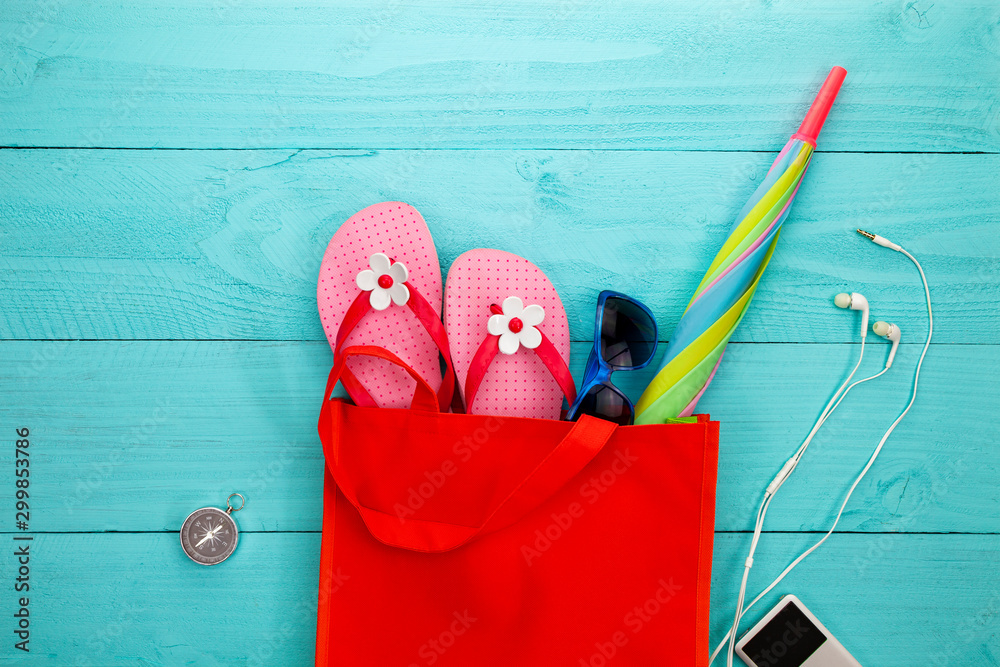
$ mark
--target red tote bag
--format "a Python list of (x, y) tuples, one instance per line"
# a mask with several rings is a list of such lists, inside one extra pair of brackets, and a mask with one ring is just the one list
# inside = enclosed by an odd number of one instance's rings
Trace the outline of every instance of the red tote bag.
[[(439, 413), (436, 395), (412, 370), (384, 349), (357, 347), (344, 350), (330, 375), (318, 425), (326, 462), (316, 658), (316, 665), (397, 667), (450, 666), (705, 666), (708, 658), (708, 613), (719, 425), (703, 416), (695, 423), (621, 427), (586, 415), (576, 422)], [(418, 383), (410, 410), (359, 407), (330, 397), (348, 357), (358, 354), (381, 357), (405, 367)]]

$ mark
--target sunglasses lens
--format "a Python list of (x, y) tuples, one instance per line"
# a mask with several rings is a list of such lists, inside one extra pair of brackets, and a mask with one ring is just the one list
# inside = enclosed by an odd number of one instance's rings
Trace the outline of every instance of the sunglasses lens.
[(604, 304), (600, 345), (602, 357), (607, 364), (615, 369), (627, 369), (637, 367), (649, 362), (655, 349), (656, 329), (655, 324), (649, 314), (634, 302), (616, 297), (608, 297)]
[(591, 387), (581, 402), (577, 415), (586, 414), (622, 425), (631, 425), (633, 418), (633, 410), (626, 398), (614, 389), (602, 384)]

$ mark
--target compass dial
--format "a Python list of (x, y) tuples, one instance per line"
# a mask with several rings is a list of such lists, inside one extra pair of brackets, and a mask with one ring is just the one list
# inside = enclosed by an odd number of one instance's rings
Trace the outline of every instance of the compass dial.
[(197, 563), (205, 565), (213, 565), (221, 562), (234, 552), (238, 539), (238, 530), (234, 521), (225, 511), (209, 507), (196, 510), (187, 517), (180, 531), (181, 544), (186, 554)]

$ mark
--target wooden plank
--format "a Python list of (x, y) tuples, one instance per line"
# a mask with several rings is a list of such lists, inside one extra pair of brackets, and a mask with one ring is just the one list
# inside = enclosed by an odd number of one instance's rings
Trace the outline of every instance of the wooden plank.
[[(223, 501), (230, 492), (242, 491), (250, 500), (240, 519), (247, 530), (319, 530), (323, 460), (315, 424), (331, 356), (327, 343), (167, 342), (7, 342), (0, 343), (0, 438), (13, 446), (15, 428), (31, 429), (32, 528), (41, 531), (161, 530), (178, 528), (178, 519), (195, 507)], [(1000, 346), (935, 345), (927, 356), (918, 404), (887, 444), (881, 458), (860, 486), (841, 524), (843, 530), (874, 532), (1000, 532), (1000, 453), (995, 415), (1000, 409), (997, 368)], [(698, 407), (722, 422), (717, 521), (718, 530), (749, 530), (763, 489), (808, 431), (826, 400), (855, 362), (856, 348), (845, 345), (732, 344), (715, 380)], [(857, 388), (818, 436), (798, 472), (772, 504), (766, 527), (772, 531), (826, 530), (838, 501), (859, 471), (882, 433), (906, 403), (919, 345), (903, 345), (890, 376)], [(640, 394), (652, 371), (615, 374), (615, 382), (634, 399)], [(876, 373), (885, 357), (885, 346), (876, 342), (860, 373)], [(574, 344), (571, 370), (579, 380), (589, 347)]]
[[(1000, 536), (931, 535), (860, 535), (834, 535), (795, 570), (747, 615), (746, 630), (785, 594), (796, 594), (863, 665), (1000, 665), (1000, 622), (1000, 586), (994, 573), (1000, 563)], [(713, 569), (711, 637), (713, 648), (730, 627), (750, 535), (716, 535)], [(820, 535), (764, 535), (749, 586), (753, 598), (798, 555), (814, 544)]]
[(6, 5), (0, 23), (5, 66), (0, 84), (0, 144), (17, 146), (259, 148), (431, 148), (454, 147), (531, 148), (634, 148), (775, 151), (796, 128), (831, 65), (844, 65), (851, 73), (822, 139), (824, 149), (838, 151), (997, 151), (1000, 147), (1000, 57), (995, 30), (999, 9), (993, 0), (950, 2), (781, 1), (733, 6), (724, 0), (680, 4), (547, 2), (519, 0), (485, 13), (476, 2), (304, 2), (291, 6), (256, 0), (237, 0), (209, 5), (193, 0), (131, 4), (103, 2), (80, 4), (34, 0)]
[[(205, 568), (190, 562), (182, 553), (174, 533), (117, 534), (38, 534), (31, 544), (30, 577), (31, 665), (232, 665), (305, 665), (313, 662), (319, 537), (318, 533), (244, 533), (236, 554), (219, 567)], [(853, 535), (837, 535), (794, 572), (778, 590), (798, 594), (863, 664), (891, 667), (919, 664), (998, 665), (1000, 591), (996, 581), (1000, 538), (996, 535)], [(723, 534), (716, 537), (711, 636), (717, 640), (728, 621), (747, 535)], [(816, 536), (776, 534), (763, 539), (755, 584), (779, 568)], [(0, 649), (0, 659), (22, 661), (26, 658), (7, 641)], [(6, 585), (0, 599), (6, 610), (16, 609), (16, 593)], [(14, 572), (13, 548), (2, 549), (3, 572)], [(755, 619), (777, 598), (775, 594), (749, 615)]]
[[(600, 289), (615, 288), (645, 301), (657, 314), (663, 337), (668, 336), (741, 207), (774, 157), (770, 154), (597, 151), (80, 151), (0, 150), (0, 271), (14, 278), (0, 283), (0, 337), (24, 339), (64, 338), (249, 339), (324, 340), (315, 311), (315, 281), (325, 244), (343, 221), (361, 207), (387, 199), (408, 200), (424, 213), (435, 237), (445, 271), (457, 254), (474, 247), (498, 247), (532, 258), (551, 277), (568, 309), (574, 340), (591, 338), (593, 301)], [(898, 321), (912, 342), (924, 331), (924, 298), (915, 269), (905, 258), (870, 244), (851, 230), (863, 225), (905, 244), (924, 261), (939, 317), (938, 342), (993, 343), (1000, 334), (996, 305), (1000, 298), (1000, 239), (993, 229), (1000, 218), (1000, 157), (993, 155), (820, 154), (816, 157), (769, 269), (735, 340), (759, 342), (843, 342), (851, 339), (857, 319), (834, 309), (831, 296), (847, 289), (869, 294), (875, 316)]]

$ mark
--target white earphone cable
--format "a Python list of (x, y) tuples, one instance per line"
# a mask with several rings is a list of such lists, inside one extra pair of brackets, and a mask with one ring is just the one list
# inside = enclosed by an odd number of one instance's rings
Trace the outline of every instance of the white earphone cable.
[[(749, 552), (744, 564), (744, 570), (736, 606), (733, 628), (738, 627), (739, 620), (742, 616), (748, 577), (753, 564), (753, 558), (760, 538), (767, 509), (771, 499), (796, 467), (801, 456), (810, 441), (820, 428), (825, 417), (835, 408), (836, 404), (860, 366), (864, 356), (865, 333), (864, 330), (858, 360), (845, 381), (835, 392), (805, 439), (793, 457), (789, 459), (768, 487), (758, 511)], [(729, 650), (727, 656), (727, 667), (732, 667), (736, 630), (731, 630), (727, 637), (729, 641)], [(718, 654), (718, 648), (712, 657), (712, 660)]]
[[(712, 654), (710, 664), (716, 657), (728, 640), (730, 647), (727, 656), (727, 665), (731, 666), (735, 648), (735, 637), (737, 633), (739, 620), (749, 607), (743, 608), (748, 576), (753, 563), (753, 559), (761, 534), (766, 513), (771, 500), (797, 466), (818, 429), (832, 414), (852, 388), (858, 385), (874, 379), (887, 372), (889, 368), (883, 368), (880, 372), (852, 383), (844, 389), (843, 384), (828, 404), (814, 425), (814, 429), (789, 461), (794, 462), (784, 474), (779, 473), (780, 480), (771, 492), (766, 492), (758, 512), (748, 558), (745, 563), (744, 572), (737, 603), (737, 610), (734, 624)], [(857, 365), (848, 378), (848, 383), (857, 369)]]
[[(921, 367), (932, 339), (933, 329), (933, 313), (929, 288), (924, 271), (918, 260), (902, 247), (876, 235), (860, 230), (857, 231), (877, 244), (898, 251), (911, 260), (919, 272), (925, 293), (928, 316), (928, 334), (916, 367), (910, 400), (904, 409), (883, 435), (868, 461), (845, 495), (832, 526), (823, 537), (789, 564), (767, 587), (744, 608), (745, 590), (750, 569), (753, 562), (752, 556), (756, 549), (769, 501), (795, 468), (815, 434), (853, 387), (882, 375), (889, 369), (884, 369), (879, 373), (851, 384), (841, 394), (842, 384), (795, 455), (786, 465), (772, 483), (759, 510), (749, 556), (746, 562), (733, 626), (711, 655), (709, 662), (711, 664), (728, 641), (729, 647), (727, 658), (728, 667), (732, 666), (736, 636), (742, 616), (777, 585), (803, 560), (825, 542), (835, 530), (853, 493), (875, 462), (888, 438), (909, 411), (915, 401)], [(850, 380), (860, 363), (860, 359), (845, 384)]]
[(727, 655), (727, 666), (731, 667), (735, 649), (735, 642), (739, 621), (746, 610), (743, 608), (748, 577), (753, 564), (753, 559), (761, 534), (765, 517), (770, 501), (796, 468), (812, 440), (824, 423), (829, 418), (849, 392), (856, 386), (879, 377), (887, 371), (888, 367), (876, 374), (847, 385), (856, 373), (863, 359), (865, 339), (862, 339), (861, 350), (858, 361), (846, 380), (837, 390), (824, 409), (808, 435), (799, 448), (768, 488), (759, 508), (749, 553), (744, 565), (744, 571), (737, 602), (734, 624), (712, 655), (711, 660), (715, 659), (727, 639), (729, 640), (729, 651)]

